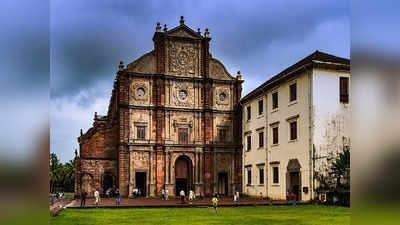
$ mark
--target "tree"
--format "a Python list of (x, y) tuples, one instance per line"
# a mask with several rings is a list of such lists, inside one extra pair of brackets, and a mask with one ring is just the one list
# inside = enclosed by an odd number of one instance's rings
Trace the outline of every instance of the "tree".
[(56, 154), (54, 153), (50, 153), (50, 187), (50, 192), (53, 193), (60, 190), (62, 191), (66, 191), (71, 192), (74, 190), (74, 160), (71, 160), (63, 164), (60, 162)]

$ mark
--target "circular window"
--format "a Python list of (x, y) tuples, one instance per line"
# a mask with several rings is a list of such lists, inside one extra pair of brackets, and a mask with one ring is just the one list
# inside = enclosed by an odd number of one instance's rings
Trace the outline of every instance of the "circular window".
[(186, 99), (188, 94), (186, 90), (180, 90), (179, 93), (179, 99), (181, 100), (185, 100)]
[(225, 93), (221, 93), (219, 96), (219, 100), (221, 101), (225, 101), (226, 97), (227, 97)]
[(143, 87), (142, 89), (141, 87), (137, 89), (137, 95), (140, 96), (144, 96), (145, 95), (145, 91)]

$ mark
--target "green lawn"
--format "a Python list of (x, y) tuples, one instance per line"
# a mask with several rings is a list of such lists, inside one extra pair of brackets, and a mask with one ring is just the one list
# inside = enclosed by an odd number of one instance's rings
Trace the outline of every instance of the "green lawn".
[(227, 208), (223, 207), (219, 208), (218, 214), (214, 213), (212, 208), (152, 208), (112, 209), (87, 209), (83, 210), (77, 209), (67, 209), (63, 211), (56, 217), (52, 218), (50, 224), (55, 225), (77, 225), (93, 224), (100, 225), (135, 224), (139, 225), (152, 224), (190, 224), (194, 225), (215, 224), (249, 224), (253, 225), (260, 224), (274, 224), (300, 225), (304, 224), (327, 225), (335, 224), (336, 225), (350, 225), (350, 208), (319, 206), (306, 205), (295, 208), (284, 206), (268, 206)]

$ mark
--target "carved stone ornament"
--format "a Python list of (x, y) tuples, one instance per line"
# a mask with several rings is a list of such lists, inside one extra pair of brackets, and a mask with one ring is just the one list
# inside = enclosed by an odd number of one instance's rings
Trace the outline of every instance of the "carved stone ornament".
[(191, 96), (187, 86), (185, 84), (181, 83), (176, 83), (173, 90), (173, 94), (174, 102), (177, 106), (190, 107), (191, 105), (190, 101), (189, 100)]
[(146, 101), (148, 98), (148, 91), (145, 83), (134, 83), (131, 88), (131, 90), (133, 94), (134, 99), (137, 101)]
[(196, 48), (193, 44), (180, 42), (170, 42), (168, 50), (169, 60), (169, 72), (176, 74), (182, 75), (189, 74), (195, 74), (195, 73), (197, 69), (197, 52), (198, 52)]
[(215, 97), (216, 97), (216, 104), (219, 105), (229, 105), (229, 95), (228, 93), (230, 92), (226, 89), (221, 89), (217, 90), (217, 93)]

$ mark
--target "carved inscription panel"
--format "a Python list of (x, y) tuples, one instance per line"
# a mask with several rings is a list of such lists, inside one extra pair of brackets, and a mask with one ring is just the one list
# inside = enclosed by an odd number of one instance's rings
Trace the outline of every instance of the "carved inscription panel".
[(131, 161), (132, 159), (134, 169), (148, 169), (149, 160), (149, 156), (148, 152), (135, 151), (131, 153)]

